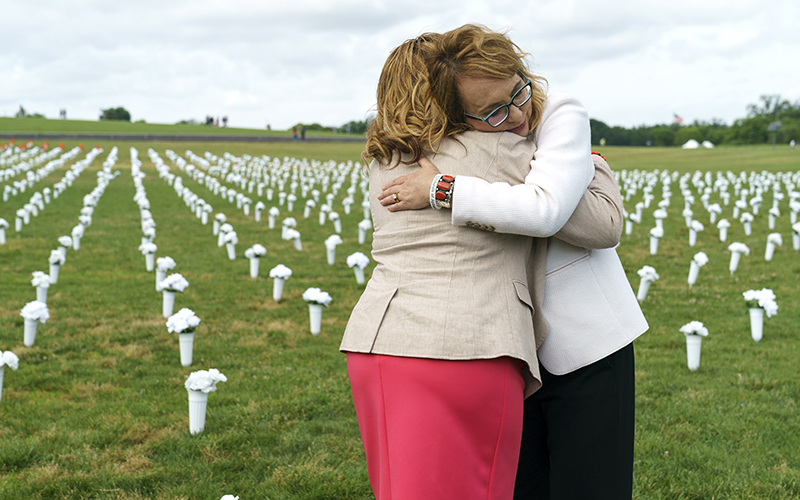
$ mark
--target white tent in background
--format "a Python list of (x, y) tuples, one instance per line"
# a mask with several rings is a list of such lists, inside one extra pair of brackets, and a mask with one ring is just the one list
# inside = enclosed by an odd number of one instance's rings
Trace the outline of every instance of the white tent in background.
[(706, 140), (702, 142), (702, 146), (706, 148), (714, 148), (715, 146), (713, 143), (707, 140)]
[(684, 149), (697, 149), (701, 146), (700, 145), (697, 140), (691, 139), (682, 145), (683, 150)]

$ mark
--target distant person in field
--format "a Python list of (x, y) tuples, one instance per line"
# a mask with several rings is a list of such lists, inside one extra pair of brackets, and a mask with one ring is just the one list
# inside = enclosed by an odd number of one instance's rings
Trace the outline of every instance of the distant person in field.
[(293, 140), (298, 140), (298, 137), (297, 128), (295, 125), (292, 130), (293, 136)]
[(301, 128), (301, 140), (305, 140), (306, 138), (306, 127), (303, 125)]

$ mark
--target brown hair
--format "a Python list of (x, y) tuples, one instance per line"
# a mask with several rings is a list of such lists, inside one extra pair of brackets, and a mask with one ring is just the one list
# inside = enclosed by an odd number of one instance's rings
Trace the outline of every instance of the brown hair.
[(495, 32), (481, 25), (468, 24), (443, 34), (437, 41), (437, 50), (429, 51), (426, 59), (433, 98), (444, 111), (447, 117), (445, 137), (474, 128), (465, 122), (465, 112), (459, 96), (458, 79), (463, 76), (485, 78), (506, 79), (518, 74), (524, 75), (532, 81), (531, 114), (529, 121), (529, 134), (540, 123), (546, 97), (546, 80), (529, 72), (525, 59), (529, 54), (524, 52), (503, 33)]
[(426, 33), (414, 39), (408, 40), (393, 50), (387, 59), (381, 73), (377, 90), (377, 114), (366, 131), (367, 142), (361, 158), (366, 162), (371, 157), (385, 164), (390, 164), (395, 153), (409, 156), (413, 159), (403, 162), (409, 164), (417, 162), (425, 150), (434, 150), (436, 145), (441, 140), (447, 119), (443, 112), (432, 99), (425, 62), (425, 55), (441, 35), (434, 33)]

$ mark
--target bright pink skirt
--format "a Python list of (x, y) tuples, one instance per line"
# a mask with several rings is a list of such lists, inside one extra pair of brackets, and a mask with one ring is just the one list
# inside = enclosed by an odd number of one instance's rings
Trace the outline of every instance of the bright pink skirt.
[(507, 357), (484, 360), (454, 361), (354, 353), (347, 353), (348, 370), (359, 427), (366, 454), (369, 478), (377, 500), (435, 499), (439, 500), (512, 499), (522, 433), (524, 384), (520, 361)]

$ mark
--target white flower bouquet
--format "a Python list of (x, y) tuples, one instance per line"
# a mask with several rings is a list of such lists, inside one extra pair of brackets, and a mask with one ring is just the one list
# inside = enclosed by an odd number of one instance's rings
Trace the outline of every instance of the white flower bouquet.
[(156, 269), (164, 273), (172, 269), (177, 265), (174, 259), (168, 256), (164, 256), (166, 257), (161, 257), (156, 260)]
[(169, 333), (194, 333), (196, 328), (201, 321), (195, 314), (193, 311), (187, 308), (182, 308), (181, 310), (169, 317), (166, 324)]
[(189, 286), (189, 282), (179, 273), (173, 273), (165, 278), (161, 283), (161, 289), (164, 291), (174, 292), (178, 292), (183, 293), (185, 289)]
[(699, 272), (700, 268), (706, 264), (709, 260), (707, 255), (703, 252), (699, 252), (694, 255), (690, 265), (690, 270), (688, 279), (688, 283), (690, 287), (694, 285), (697, 279)]
[(6, 244), (6, 231), (9, 226), (9, 224), (4, 218), (0, 218), (0, 245), (2, 245)]
[(321, 330), (321, 325), (322, 307), (327, 307), (332, 299), (328, 293), (312, 287), (307, 289), (303, 294), (303, 299), (309, 304), (310, 327), (312, 335), (318, 335)]
[(185, 387), (188, 393), (189, 405), (190, 434), (199, 434), (204, 428), (208, 398), (208, 394), (217, 390), (216, 383), (228, 381), (226, 377), (216, 369), (209, 369), (208, 371), (202, 370), (191, 373), (185, 383)]
[(741, 255), (749, 255), (750, 251), (749, 247), (742, 243), (738, 242), (734, 242), (728, 246), (728, 250), (732, 252), (731, 255), (731, 260), (729, 266), (730, 273), (733, 274), (737, 268), (741, 257)]
[(235, 246), (238, 242), (238, 234), (232, 230), (224, 233), (223, 240), (226, 246), (227, 253), (230, 260), (235, 260)]
[[(358, 223), (358, 240), (359, 244), (364, 244), (366, 240), (366, 233), (372, 228), (372, 224), (370, 219), (365, 218)], [(367, 203), (369, 202), (364, 202)]]
[(347, 257), (346, 262), (348, 266), (354, 270), (355, 277), (358, 284), (365, 284), (364, 270), (369, 263), (369, 258), (364, 254), (360, 252), (356, 252)]
[(25, 319), (24, 330), (24, 345), (29, 347), (34, 344), (38, 323), (39, 322), (44, 324), (49, 317), (49, 313), (46, 304), (37, 300), (27, 303), (21, 310), (20, 315)]
[(2, 393), (4, 373), (5, 366), (9, 366), (13, 370), (17, 370), (19, 358), (11, 351), (4, 351), (0, 350), (0, 400), (2, 400)]
[(717, 224), (717, 228), (719, 229), (720, 241), (725, 242), (727, 238), (727, 229), (731, 226), (730, 222), (726, 219), (721, 219)]
[(337, 246), (344, 242), (338, 234), (335, 234), (330, 236), (325, 240), (324, 244), (326, 248), (327, 256), (327, 261), (329, 265), (335, 265), (335, 255)]
[(193, 391), (202, 392), (207, 394), (217, 390), (217, 384), (220, 382), (227, 382), (227, 377), (218, 370), (213, 368), (208, 370), (201, 370), (192, 372), (185, 382), (185, 388), (189, 391)]
[(777, 314), (778, 306), (775, 300), (775, 296), (772, 290), (764, 288), (760, 290), (749, 290), (743, 293), (744, 298), (747, 302), (749, 309), (751, 328), (751, 336), (755, 342), (760, 341), (763, 335), (763, 324), (765, 311), (768, 318)]
[(706, 327), (704, 327), (702, 322), (696, 321), (691, 321), (691, 322), (681, 327), (680, 331), (685, 334), (687, 347), (687, 360), (689, 371), (695, 371), (699, 368), (701, 347), (702, 343), (702, 338), (708, 335), (708, 331)]
[(693, 247), (696, 243), (697, 233), (703, 231), (704, 227), (701, 222), (696, 220), (692, 220), (689, 225), (689, 244)]
[(773, 257), (776, 246), (782, 246), (783, 242), (782, 237), (780, 233), (770, 233), (767, 238), (767, 243), (765, 253), (765, 261), (771, 261)]
[(652, 282), (659, 279), (659, 276), (654, 268), (646, 265), (637, 271), (640, 276), (640, 282), (637, 294), (637, 300), (640, 302), (644, 302)]
[(47, 297), (48, 289), (51, 283), (50, 275), (40, 271), (36, 271), (32, 273), (33, 278), (30, 283), (36, 288), (37, 292), (37, 301), (44, 303), (46, 303)]
[(147, 254), (154, 254), (157, 250), (157, 245), (151, 242), (147, 242), (140, 244), (138, 248), (141, 253), (146, 255)]
[(270, 270), (269, 276), (274, 279), (273, 290), (273, 298), (277, 303), (281, 299), (284, 286), (285, 280), (290, 278), (292, 274), (292, 270), (284, 265), (280, 264)]
[(250, 263), (250, 275), (253, 279), (257, 278), (259, 273), (260, 259), (262, 256), (266, 255), (267, 251), (263, 245), (259, 244), (255, 244), (243, 252), (245, 257), (249, 259)]

